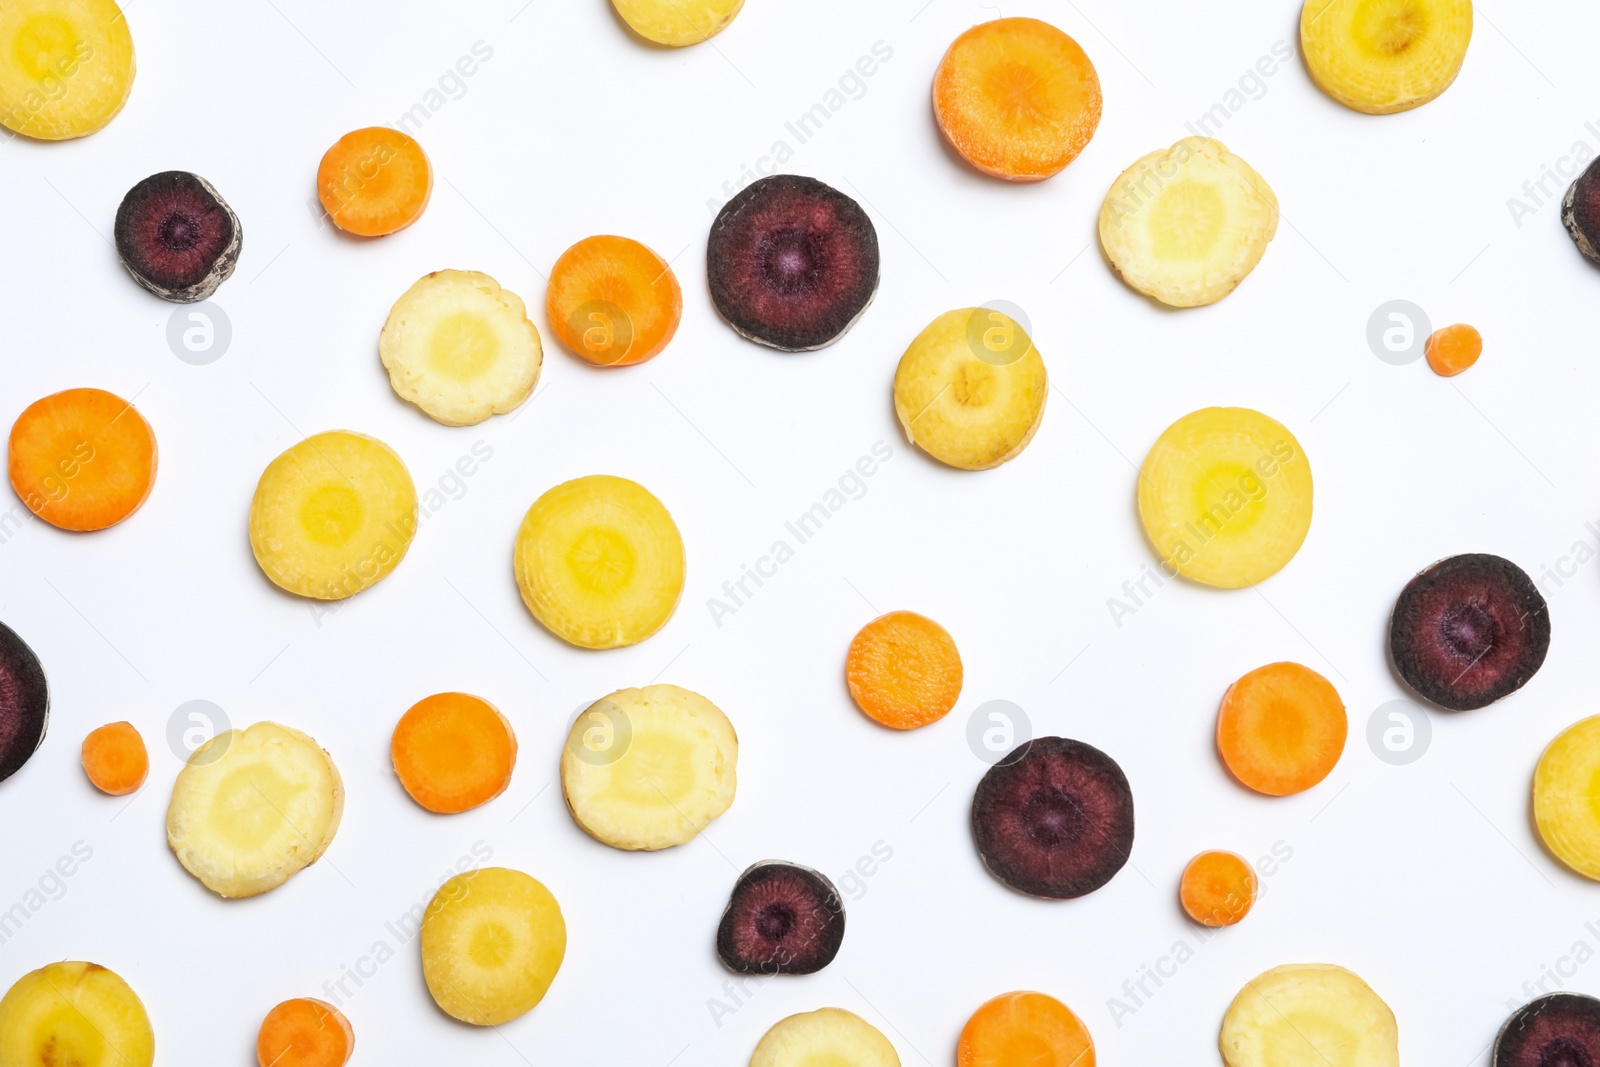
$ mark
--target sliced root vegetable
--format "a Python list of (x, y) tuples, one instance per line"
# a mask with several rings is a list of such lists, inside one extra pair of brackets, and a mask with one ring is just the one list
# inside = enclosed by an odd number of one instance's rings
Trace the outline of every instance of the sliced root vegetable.
[(107, 125), (122, 109), (131, 91), (135, 75), (134, 45), (123, 13), (114, 0), (14, 0), (0, 7), (0, 123), (13, 132), (44, 140), (62, 140), (90, 135)]
[(1110, 756), (1083, 742), (1057, 737), (1042, 737), (1023, 744), (988, 771), (978, 785), (973, 801), (971, 820), (974, 839), (983, 864), (999, 881), (1018, 892), (1049, 899), (1069, 899), (1083, 896), (1105, 886), (1129, 861), (1134, 838), (1134, 809), (1131, 788), (1119, 765)]
[(1425, 344), (1425, 355), (1430, 368), (1439, 376), (1452, 377), (1461, 373), (1473, 366), (1482, 355), (1483, 343), (1480, 332), (1470, 325), (1458, 324), (1445, 327), (1431, 334)]
[(318, 197), (335, 224), (345, 231), (359, 236), (372, 237), (387, 235), (408, 227), (421, 216), (431, 197), (433, 175), (429, 160), (418, 142), (404, 132), (386, 127), (369, 127), (347, 133), (328, 149), (319, 164), (317, 175)]
[(642, 486), (623, 478), (597, 475), (570, 480), (546, 492), (529, 508), (516, 537), (513, 568), (524, 602), (536, 619), (557, 636), (577, 646), (594, 649), (621, 647), (644, 641), (665, 625), (678, 603), (684, 583), (685, 559), (682, 538), (668, 510)]
[(1585, 719), (1566, 729), (1548, 746), (1538, 762), (1533, 785), (1533, 805), (1536, 827), (1546, 847), (1567, 867), (1589, 879), (1600, 881), (1600, 794), (1595, 785), (1600, 782), (1600, 716)]
[(1562, 219), (1564, 225), (1582, 255), (1591, 262), (1600, 264), (1600, 159), (1588, 165), (1569, 187), (1563, 202)]
[(192, 303), (208, 299), (234, 271), (242, 248), (242, 224), (212, 184), (198, 175), (180, 170), (154, 174), (132, 187), (119, 206), (114, 227), (115, 247), (123, 264), (138, 284), (159, 298), (179, 303)]
[(1600, 1062), (1600, 1000), (1576, 993), (1555, 993), (1536, 998), (1514, 1012), (1504, 1025), (1495, 1042), (1489, 1067), (1589, 1067)]
[(354, 1051), (354, 1032), (347, 1018), (332, 1005), (318, 999), (300, 998), (286, 1001), (275, 1006), (264, 1019), (259, 1030), (256, 1047), (259, 1067), (344, 1067)]
[(1103, 202), (1099, 218), (1099, 236), (1105, 253), (1118, 275), (1132, 288), (1163, 304), (1183, 308), (1213, 304), (1231, 293), (1260, 262), (1276, 233), (1279, 220), (1278, 201), (1270, 186), (1248, 163), (1215, 140), (1189, 136), (1167, 150), (1154, 152), (1138, 160), (1117, 179)]
[(617, 13), (635, 33), (654, 43), (674, 47), (681, 47), (700, 43), (718, 34), (730, 24), (743, 7), (744, 0), (612, 0)]
[(1348, 716), (1338, 692), (1330, 682), (1315, 671), (1296, 663), (1278, 662), (1253, 670), (1231, 685), (1223, 699), (1217, 722), (1217, 746), (1230, 772), (1246, 787), (1269, 796), (1284, 796), (1306, 791), (1324, 780), (1341, 759), (1348, 733)]
[(561, 781), (567, 805), (578, 825), (596, 839), (615, 848), (637, 851), (664, 849), (690, 841), (732, 805), (736, 789), (738, 739), (728, 718), (705, 697), (670, 684), (614, 692), (580, 713), (571, 728), (561, 759)]
[(1207, 851), (1195, 856), (1184, 869), (1180, 883), (1180, 901), (1186, 913), (1196, 922), (1209, 927), (1232, 926), (1243, 920), (1253, 907), (1258, 889), (1256, 873), (1246, 860), (1234, 853), (1223, 851)]
[(764, 861), (749, 868), (740, 875), (718, 927), (716, 942), (717, 954), (725, 966), (737, 973), (763, 975), (815, 973), (831, 963), (840, 949), (845, 930), (845, 909), (837, 889), (827, 877), (808, 867), (780, 861)]
[(78, 388), (55, 393), (31, 404), (17, 419), (9, 438), (9, 475), (15, 493), (34, 514), (59, 528), (80, 532), (100, 530), (125, 520), (144, 503), (153, 487), (157, 464), (157, 445), (152, 429), (130, 402), (102, 389)]
[(0, 622), (0, 783), (15, 774), (34, 754), (43, 742), (49, 719), (49, 694), (47, 680), (38, 657), (22, 638), (8, 626)]
[(487, 701), (460, 692), (431, 695), (410, 708), (399, 720), (391, 740), (391, 758), (397, 774), (408, 794), (421, 806), (434, 813), (451, 814), (473, 809), (500, 795), (509, 786), (517, 755), (517, 743), (509, 720)]
[(380, 356), (395, 393), (442, 424), (452, 426), (472, 425), (516, 408), (532, 393), (542, 367), (542, 344), (522, 300), (484, 273), (446, 269), (427, 275), (412, 286), (394, 305), (378, 340)]
[(841, 1009), (825, 1008), (789, 1016), (771, 1027), (761, 1039), (750, 1060), (749, 1067), (900, 1067), (901, 1062), (891, 1042), (877, 1029), (855, 1014)]
[(100, 965), (83, 962), (56, 962), (20, 977), (0, 1001), (0, 1063), (7, 1067), (151, 1067), (154, 1061), (154, 1032), (142, 1001), (121, 977)]
[(1464, 554), (1438, 562), (1417, 575), (1402, 591), (1391, 617), (1389, 635), (1390, 656), (1400, 676), (1418, 695), (1438, 706), (1455, 711), (1474, 710), (1496, 702), (1525, 686), (1542, 666), (1551, 644), (1551, 621), (1546, 601), (1526, 572), (1512, 562), (1491, 554)]
[(1303, 544), (1312, 522), (1313, 484), (1309, 462), (1294, 435), (1279, 422), (1259, 412), (1241, 408), (1210, 408), (1191, 413), (1170, 426), (1151, 449), (1141, 469), (1138, 486), (1138, 508), (1147, 537), (1162, 559), (1162, 571), (1214, 586), (1236, 589), (1264, 581), (1286, 566)]
[(484, 868), (460, 874), (441, 885), (424, 915), (420, 937), (424, 979), (438, 1007), (458, 1020), (481, 1026), (497, 1026), (526, 1014), (542, 1000), (562, 964), (566, 946), (566, 926), (557, 900), (542, 883), (522, 872), (504, 868)]
[(1354, 110), (1371, 114), (1388, 114), (1415, 108), (1438, 97), (1453, 83), (1463, 65), (1473, 30), (1473, 6), (1470, 0), (1306, 0), (1301, 12), (1300, 33), (1304, 59), (1315, 82), (1332, 98)]
[(135, 792), (145, 783), (149, 768), (149, 757), (143, 738), (130, 722), (120, 721), (99, 727), (89, 733), (82, 744), (81, 761), (87, 776), (96, 788), (109, 795), (120, 796)]
[(868, 215), (853, 198), (813, 178), (784, 174), (759, 179), (726, 203), (714, 221), (707, 247), (708, 282), (713, 303), (724, 320), (744, 338), (786, 352), (814, 351), (835, 343), (860, 319), (875, 296), (880, 281), (880, 252), (876, 230)]
[(332, 841), (340, 823), (344, 800), (343, 782), (329, 755), (304, 733), (269, 721), (222, 733), (196, 749), (176, 780), (167, 815), (168, 842), (181, 864), (209, 889), (226, 898), (248, 897), (272, 890), (321, 857)]
[(256, 560), (270, 580), (290, 593), (323, 600), (344, 599), (374, 584), (392, 572), (407, 552), (417, 527), (417, 496), (410, 474), (397, 454), (377, 438), (348, 431), (327, 431), (308, 438), (279, 455), (263, 472), (252, 500), (249, 521), (250, 541)]
[(959, 1037), (956, 1055), (957, 1067), (1095, 1067), (1096, 1056), (1091, 1035), (1080, 1018), (1058, 999), (1038, 992), (1011, 992), (988, 1000), (969, 1018)]
[(862, 628), (851, 642), (846, 661), (846, 678), (854, 701), (865, 714), (883, 725), (902, 730), (916, 729), (942, 719), (954, 707), (963, 686), (963, 667), (956, 645), (947, 631), (933, 620), (909, 611), (895, 611), (874, 620)]
[(1048, 375), (1042, 358), (1022, 326), (1002, 311), (982, 307), (950, 311), (938, 317), (912, 342), (897, 367), (892, 390), (897, 417), (908, 438), (935, 459), (958, 469), (981, 470), (995, 468), (1022, 453), (1041, 424), (1048, 391)]
[(674, 336), (682, 316), (682, 292), (671, 266), (649, 247), (628, 238), (604, 235), (583, 239), (563, 253), (551, 271), (547, 292), (547, 319), (559, 339), (572, 353), (597, 366), (628, 366), (644, 362), (661, 352)]
[(1098, 75), (1090, 59), (1074, 39), (1052, 25), (1034, 18), (1010, 17), (976, 25), (954, 40), (937, 69), (933, 90), (935, 117), (944, 136), (961, 156), (985, 174), (1014, 181), (1039, 181), (1059, 172), (1081, 153), (1096, 131), (1102, 114), (1102, 93)]
[(1219, 1045), (1226, 1067), (1398, 1067), (1398, 1028), (1392, 1011), (1364, 981), (1343, 967), (1313, 964), (1280, 966), (1259, 976), (1238, 994), (1224, 1018)]

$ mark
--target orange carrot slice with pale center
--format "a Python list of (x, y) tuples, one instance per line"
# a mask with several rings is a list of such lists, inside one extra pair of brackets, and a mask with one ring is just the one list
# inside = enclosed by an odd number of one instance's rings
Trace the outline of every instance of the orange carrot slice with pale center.
[(861, 629), (852, 641), (847, 657), (846, 674), (851, 695), (862, 711), (881, 725), (908, 731), (942, 719), (954, 706), (962, 690), (963, 668), (957, 648), (949, 633), (930, 619), (908, 611), (896, 611), (877, 618)]
[(82, 765), (92, 784), (109, 795), (120, 796), (135, 792), (146, 780), (149, 767), (148, 753), (141, 735), (129, 722), (123, 721), (102, 726), (90, 732), (83, 742), (81, 752)]
[(959, 1035), (956, 1067), (1095, 1067), (1096, 1059), (1092, 1038), (1080, 1018), (1059, 1000), (1038, 992), (1013, 992), (996, 997), (982, 1005), (970, 1018)]
[(629, 238), (601, 235), (578, 242), (561, 255), (551, 272), (547, 292), (547, 319), (567, 349), (590, 363), (601, 366), (628, 366), (646, 361), (664, 349), (677, 331), (682, 311), (681, 287), (669, 264), (650, 248)]
[(1242, 920), (1252, 908), (1256, 898), (1258, 882), (1254, 871), (1242, 857), (1230, 852), (1212, 850), (1196, 855), (1185, 868), (1180, 880), (1180, 900), (1185, 911), (1195, 922), (1211, 927), (1231, 926)]
[(24, 410), (12, 428), (9, 441), (9, 476), (15, 492), (35, 515), (60, 528), (79, 532), (104, 529), (126, 519), (146, 500), (153, 486), (157, 460), (156, 440), (150, 426), (130, 403), (105, 390), (78, 387), (44, 397)]
[(454, 814), (477, 807), (499, 795), (508, 786), (516, 760), (517, 745), (510, 723), (494, 706), (478, 697), (460, 693), (443, 693), (421, 700), (403, 715), (392, 734), (391, 753), (394, 766), (405, 790), (425, 809), (439, 814)]
[(1267, 795), (1280, 796), (1303, 792), (1321, 782), (1332, 770), (1342, 755), (1348, 732), (1348, 720), (1343, 702), (1333, 685), (1315, 671), (1296, 663), (1280, 662), (1258, 668), (1234, 682), (1223, 699), (1217, 726), (1217, 745), (1227, 767), (1243, 785)]
[(409, 226), (421, 216), (430, 199), (433, 182), (431, 166), (420, 144), (406, 133), (383, 127), (369, 127), (348, 133), (327, 150), (319, 165), (317, 179), (319, 197), (325, 210), (342, 230), (360, 236), (374, 237), (390, 234)]
[(258, 1034), (257, 1054), (260, 1067), (342, 1067), (350, 1059), (354, 1046), (353, 1030), (346, 1017), (330, 1004), (317, 999), (301, 998), (286, 1001), (273, 1008), (264, 1019)]

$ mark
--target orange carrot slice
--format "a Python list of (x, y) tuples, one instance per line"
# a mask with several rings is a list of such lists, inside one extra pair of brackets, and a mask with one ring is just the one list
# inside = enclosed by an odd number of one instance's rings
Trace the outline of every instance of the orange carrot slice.
[(682, 311), (681, 287), (669, 264), (647, 246), (625, 237), (602, 235), (584, 239), (565, 251), (552, 269), (547, 290), (547, 318), (557, 336), (574, 354), (598, 366), (626, 366), (644, 362), (663, 350), (677, 331)]
[(148, 754), (142, 736), (129, 722), (121, 721), (102, 726), (90, 732), (83, 742), (81, 752), (82, 765), (92, 784), (109, 795), (120, 796), (136, 792), (146, 780), (149, 768)]
[(1217, 728), (1217, 744), (1223, 760), (1236, 778), (1249, 788), (1268, 795), (1281, 796), (1302, 792), (1318, 784), (1330, 773), (1342, 755), (1348, 731), (1346, 710), (1333, 684), (1318, 673), (1297, 663), (1281, 662), (1261, 667), (1243, 676), (1229, 688), (1222, 701)]
[(852, 641), (847, 655), (846, 674), (851, 696), (866, 715), (883, 725), (900, 730), (916, 729), (941, 719), (954, 707), (963, 686), (963, 667), (956, 645), (947, 631), (933, 620), (909, 611), (895, 611), (875, 619), (860, 630)]
[(956, 1067), (1095, 1067), (1096, 1059), (1092, 1038), (1082, 1021), (1062, 1002), (1045, 994), (1034, 992), (1012, 992), (994, 998), (982, 1005), (970, 1018), (959, 1035)]
[(460, 693), (443, 693), (423, 699), (404, 714), (394, 730), (391, 745), (392, 762), (404, 788), (424, 809), (441, 814), (452, 814), (475, 808), (500, 795), (509, 784), (516, 759), (517, 744), (509, 721), (492, 705), (478, 697)]
[(257, 1054), (260, 1067), (341, 1067), (349, 1061), (354, 1049), (354, 1032), (347, 1018), (330, 1004), (317, 999), (299, 998), (280, 1003), (269, 1012), (259, 1028)]
[(76, 388), (43, 397), (24, 410), (12, 428), (9, 441), (9, 476), (15, 492), (35, 515), (60, 528), (79, 532), (103, 529), (126, 519), (146, 500), (153, 486), (157, 462), (156, 440), (150, 426), (129, 402), (98, 388)]
[(419, 143), (406, 133), (383, 127), (357, 129), (339, 139), (325, 154), (318, 168), (317, 183), (321, 204), (340, 228), (358, 236), (374, 237), (392, 234), (410, 225), (421, 216), (430, 199), (433, 182), (431, 166)]
[(971, 164), (991, 176), (1017, 181), (1038, 181), (1056, 174), (1076, 158), (1094, 135), (1102, 114), (1102, 91), (1095, 67), (1077, 42), (1059, 29), (1035, 18), (1001, 18), (969, 29), (955, 40), (939, 65), (934, 82), (934, 108), (939, 127), (950, 144)]
[(1246, 860), (1231, 852), (1214, 850), (1200, 853), (1191, 860), (1182, 874), (1180, 884), (1180, 899), (1185, 912), (1196, 922), (1209, 927), (1231, 926), (1241, 921), (1253, 907), (1258, 887), (1257, 875)]
[(1430, 368), (1439, 376), (1452, 377), (1461, 373), (1473, 366), (1482, 354), (1483, 342), (1479, 331), (1470, 325), (1456, 324), (1435, 331), (1425, 342), (1425, 355)]

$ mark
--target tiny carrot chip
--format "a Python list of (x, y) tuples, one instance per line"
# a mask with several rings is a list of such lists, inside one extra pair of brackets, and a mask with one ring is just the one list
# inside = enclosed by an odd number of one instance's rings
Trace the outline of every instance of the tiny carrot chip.
[(129, 722), (121, 721), (102, 726), (90, 732), (82, 744), (81, 759), (85, 772), (92, 784), (105, 793), (115, 796), (127, 795), (138, 790), (146, 780), (149, 768), (148, 753), (142, 736)]

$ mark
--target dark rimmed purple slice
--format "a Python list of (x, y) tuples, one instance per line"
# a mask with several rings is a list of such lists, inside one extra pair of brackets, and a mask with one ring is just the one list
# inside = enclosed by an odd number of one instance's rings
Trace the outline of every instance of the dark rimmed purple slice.
[(1557, 993), (1538, 998), (1514, 1012), (1504, 1025), (1494, 1045), (1491, 1067), (1600, 1067), (1600, 1000), (1584, 995), (1569, 993)]
[(1482, 708), (1522, 688), (1543, 665), (1551, 641), (1551, 625), (1547, 604), (1529, 576), (1512, 562), (1491, 554), (1466, 554), (1442, 560), (1417, 575), (1402, 591), (1391, 618), (1389, 640), (1392, 661), (1404, 681), (1423, 698), (1442, 708), (1460, 711)]
[(26, 763), (42, 743), (46, 732), (49, 708), (48, 689), (42, 665), (33, 651), (16, 632), (0, 622), (0, 781), (6, 780)]
[(1572, 183), (1563, 201), (1562, 221), (1581, 253), (1592, 262), (1600, 264), (1600, 160), (1596, 160)]
[(157, 173), (138, 183), (125, 195), (116, 215), (114, 244), (124, 265), (140, 285), (160, 298), (179, 303), (192, 303), (207, 299), (233, 273), (242, 247), (242, 230), (239, 220), (214, 187), (200, 176), (182, 170)]
[(782, 861), (765, 861), (748, 868), (738, 879), (718, 928), (716, 943), (719, 958), (729, 969), (742, 974), (811, 974), (830, 964), (839, 951), (844, 934), (845, 916), (841, 897), (830, 879), (810, 868)]
[(986, 867), (1000, 881), (1019, 892), (1050, 899), (1069, 899), (1083, 896), (1107, 884), (1129, 860), (1134, 837), (1134, 813), (1131, 789), (1119, 765), (1105, 753), (1080, 741), (1044, 736), (1019, 747), (985, 774), (975, 792), (971, 822), (976, 845)]
[(743, 337), (785, 352), (818, 350), (837, 341), (861, 317), (878, 289), (881, 259), (876, 229), (856, 200), (815, 179), (793, 175), (776, 175), (756, 181), (723, 206), (712, 227), (706, 258), (712, 300), (722, 317)]

